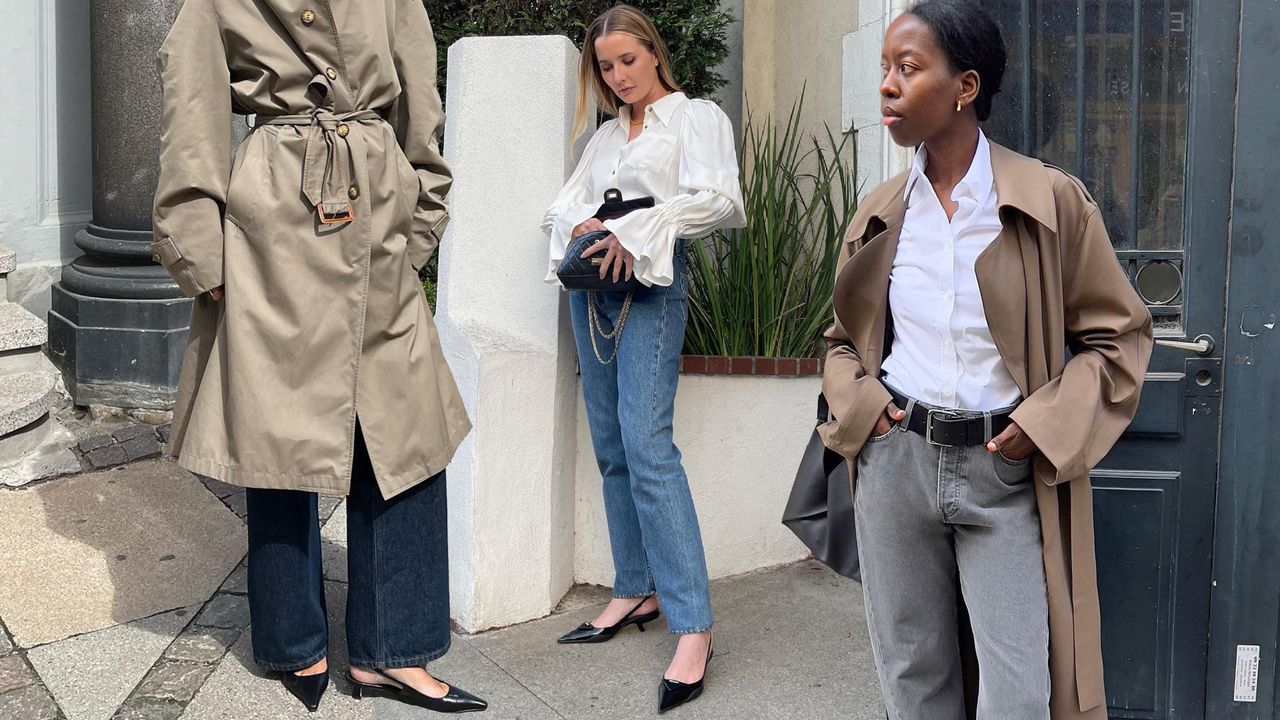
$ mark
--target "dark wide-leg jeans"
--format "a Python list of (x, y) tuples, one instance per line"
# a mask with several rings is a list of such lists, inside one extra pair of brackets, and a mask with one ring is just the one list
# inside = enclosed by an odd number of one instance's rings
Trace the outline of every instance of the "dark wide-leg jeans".
[[(356, 667), (381, 669), (420, 666), (443, 655), (450, 646), (446, 484), (443, 472), (388, 501), (383, 499), (358, 425), (350, 494), (347, 499), (348, 579), (346, 632), (350, 661)], [(253, 654), (257, 665), (270, 670), (293, 671), (309, 667), (328, 655), (328, 631), (323, 580), (317, 494), (303, 491), (248, 489), (247, 494), (248, 526), (248, 583)]]

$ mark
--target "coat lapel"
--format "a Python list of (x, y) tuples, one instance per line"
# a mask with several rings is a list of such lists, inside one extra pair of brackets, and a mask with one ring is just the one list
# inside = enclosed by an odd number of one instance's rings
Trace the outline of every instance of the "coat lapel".
[[(852, 248), (853, 253), (835, 281), (834, 310), (859, 355), (869, 375), (877, 375), (886, 349), (885, 329), (888, 311), (888, 291), (891, 271), (897, 251), (906, 206), (900, 188), (882, 209), (870, 216), (865, 226), (850, 233), (845, 241), (862, 246)], [(867, 232), (876, 232), (872, 238), (861, 243)]]
[(1032, 378), (1028, 366), (1028, 307), (1040, 305), (1040, 244), (1038, 239), (1042, 230), (1053, 234), (1057, 233), (1056, 210), (1051, 183), (1042, 161), (1022, 156), (992, 142), (991, 153), (997, 200), (1003, 228), (996, 239), (979, 255), (975, 269), (989, 330), (1006, 366), (1025, 399), (1049, 378)]
[[(900, 224), (885, 229), (864, 245), (861, 251), (852, 257), (837, 280), (835, 293), (843, 301), (837, 306), (837, 313), (869, 374), (878, 374), (885, 350), (885, 328), (887, 317), (887, 297), (890, 274), (897, 249), (901, 228)], [(873, 312), (859, 312), (857, 308), (878, 308)]]
[[(979, 256), (975, 266), (978, 285), (989, 330), (1005, 366), (1018, 386), (1023, 397), (1028, 397), (1031, 391), (1027, 370), (1027, 264), (1024, 251), (1034, 252), (1034, 242), (1027, 248), (1022, 237), (1021, 218), (1015, 213), (1006, 213), (1002, 223), (1003, 228), (996, 238)], [(1033, 260), (1031, 270), (1039, 272)]]

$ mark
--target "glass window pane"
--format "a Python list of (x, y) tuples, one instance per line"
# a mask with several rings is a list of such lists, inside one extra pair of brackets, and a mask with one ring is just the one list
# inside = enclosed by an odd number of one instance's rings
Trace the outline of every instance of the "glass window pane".
[(1139, 146), (1140, 162), (1137, 191), (1139, 208), (1137, 242), (1138, 249), (1179, 250), (1184, 248), (1183, 227), (1183, 179), (1185, 175), (1187, 131), (1187, 108), (1189, 85), (1190, 9), (1188, 0), (1144, 0), (1142, 9), (1141, 100)]
[(1083, 86), (1085, 110), (1083, 137), (1088, 139), (1082, 179), (1097, 201), (1114, 246), (1118, 249), (1132, 248), (1131, 232), (1134, 216), (1130, 191), (1134, 142), (1131, 124), (1133, 95), (1132, 51), (1133, 45), (1132, 0), (1087, 0), (1084, 33), (1085, 69)]
[(1002, 91), (984, 128), (995, 141), (1061, 167), (1081, 178), (1097, 201), (1112, 241), (1123, 258), (1136, 263), (1130, 275), (1136, 276), (1138, 267), (1154, 262), (1143, 275), (1153, 311), (1162, 324), (1179, 323), (1181, 293), (1173, 291), (1182, 280), (1166, 270), (1180, 266), (1179, 252), (1186, 246), (1183, 228), (1190, 56), (1190, 0), (980, 0), (1002, 27), (1010, 59)]

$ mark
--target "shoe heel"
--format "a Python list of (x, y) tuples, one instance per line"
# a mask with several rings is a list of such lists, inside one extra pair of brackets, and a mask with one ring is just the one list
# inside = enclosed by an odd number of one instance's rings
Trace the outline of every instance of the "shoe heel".
[(353, 699), (357, 700), (361, 700), (363, 697), (363, 688), (359, 685), (353, 686), (352, 695)]
[(645, 630), (644, 623), (637, 623), (637, 627), (640, 632), (645, 632)]

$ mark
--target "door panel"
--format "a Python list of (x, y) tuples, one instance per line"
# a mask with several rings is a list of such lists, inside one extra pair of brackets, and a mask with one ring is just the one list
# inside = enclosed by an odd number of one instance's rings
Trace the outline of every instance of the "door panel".
[(1112, 718), (1203, 718), (1222, 377), (1221, 342), (1224, 337), (1224, 286), (1233, 128), (1223, 110), (1234, 103), (1239, 8), (1229, 0), (982, 0), (1003, 28), (1010, 56), (1005, 82), (985, 131), (996, 141), (1060, 167), (1082, 179), (1098, 204), (1123, 268), (1153, 314), (1158, 340), (1184, 341), (1205, 334), (1217, 345), (1206, 356), (1161, 345), (1155, 351), (1136, 419), (1120, 443), (1092, 474), (1107, 698)]

